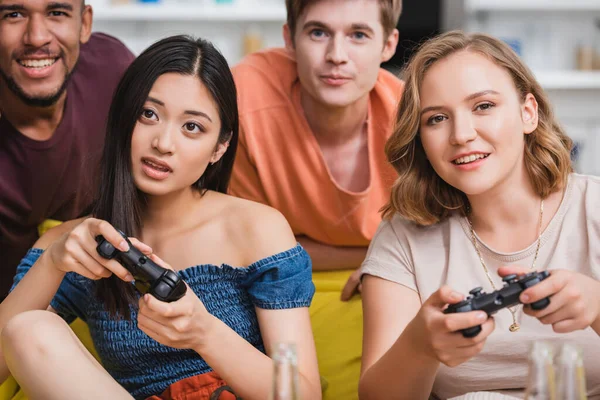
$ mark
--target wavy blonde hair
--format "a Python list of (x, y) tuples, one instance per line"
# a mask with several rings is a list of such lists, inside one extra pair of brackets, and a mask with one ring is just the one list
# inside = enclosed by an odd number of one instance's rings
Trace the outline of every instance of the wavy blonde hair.
[(400, 175), (393, 186), (389, 203), (382, 209), (384, 218), (389, 218), (395, 213), (420, 225), (431, 225), (444, 220), (454, 212), (466, 213), (468, 201), (464, 193), (445, 182), (434, 170), (427, 159), (419, 136), (420, 120), (420, 86), (428, 69), (436, 62), (460, 51), (469, 51), (482, 54), (509, 73), (522, 100), (530, 93), (534, 96), (538, 103), (538, 128), (525, 137), (524, 162), (535, 191), (543, 198), (563, 187), (573, 169), (570, 157), (573, 142), (558, 124), (546, 94), (531, 72), (511, 49), (502, 41), (484, 34), (466, 34), (460, 31), (451, 31), (425, 42), (412, 57), (404, 71), (405, 86), (397, 114), (393, 133), (386, 145), (386, 157)]

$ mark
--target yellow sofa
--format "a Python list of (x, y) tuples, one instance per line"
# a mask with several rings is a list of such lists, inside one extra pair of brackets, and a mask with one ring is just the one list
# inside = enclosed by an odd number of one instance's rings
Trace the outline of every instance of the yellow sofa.
[[(356, 295), (350, 302), (343, 302), (339, 300), (341, 291), (349, 276), (352, 271), (337, 271), (333, 272), (318, 272), (313, 274), (316, 291), (310, 310), (311, 319), (317, 351), (320, 373), (322, 377), (323, 393), (323, 400), (358, 400), (357, 391), (362, 350), (362, 309), (360, 297)], [(0, 400), (27, 400), (12, 377), (0, 386)], [(75, 320), (71, 326), (84, 345), (89, 350), (98, 358), (93, 346), (87, 325), (80, 320)], [(40, 228), (40, 233), (53, 226), (59, 222), (49, 221)]]

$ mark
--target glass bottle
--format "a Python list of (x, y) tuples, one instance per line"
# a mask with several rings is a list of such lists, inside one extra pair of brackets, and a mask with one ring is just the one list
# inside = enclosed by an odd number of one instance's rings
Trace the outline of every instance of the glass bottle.
[(525, 397), (526, 400), (557, 400), (556, 396), (555, 375), (553, 361), (553, 351), (551, 345), (545, 342), (538, 341), (533, 343), (529, 357), (529, 366), (528, 379)]
[(294, 344), (284, 343), (278, 343), (275, 347), (273, 357), (274, 370), (272, 391), (270, 400), (299, 400), (299, 378), (297, 360), (296, 348)]
[(576, 345), (569, 343), (564, 343), (557, 361), (557, 395), (560, 400), (587, 400), (585, 376), (585, 372), (584, 367), (581, 349)]

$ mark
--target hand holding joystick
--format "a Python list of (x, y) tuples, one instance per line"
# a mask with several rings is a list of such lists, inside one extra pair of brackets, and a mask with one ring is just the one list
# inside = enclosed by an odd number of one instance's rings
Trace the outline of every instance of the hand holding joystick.
[(117, 249), (102, 236), (95, 237), (98, 244), (96, 249), (99, 255), (107, 259), (114, 259), (124, 266), (133, 276), (135, 286), (141, 294), (150, 293), (160, 301), (171, 302), (176, 301), (185, 295), (187, 288), (186, 284), (175, 271), (161, 267), (145, 255), (133, 245), (124, 233), (119, 231), (119, 232), (127, 242), (129, 246), (129, 250), (124, 252)]
[[(500, 310), (520, 303), (519, 297), (524, 290), (540, 282), (551, 275), (547, 270), (542, 272), (533, 272), (522, 276), (510, 275), (503, 277), (504, 285), (501, 289), (488, 294), (484, 292), (481, 287), (476, 287), (469, 292), (471, 295), (464, 300), (456, 304), (449, 305), (444, 311), (445, 314), (454, 313), (458, 313), (481, 310), (486, 312), (490, 316)], [(462, 330), (463, 336), (469, 338), (477, 336), (481, 330), (481, 326), (479, 325)], [(535, 310), (540, 310), (546, 308), (550, 303), (550, 298), (545, 298), (528, 305)]]

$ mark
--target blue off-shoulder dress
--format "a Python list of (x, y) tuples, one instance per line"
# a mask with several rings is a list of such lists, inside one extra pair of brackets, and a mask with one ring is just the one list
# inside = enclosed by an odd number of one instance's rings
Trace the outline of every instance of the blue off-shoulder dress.
[[(103, 365), (113, 378), (127, 390), (135, 399), (142, 399), (162, 393), (167, 387), (179, 380), (212, 371), (210, 367), (198, 353), (192, 350), (181, 350), (162, 345), (149, 337), (137, 327), (137, 314), (135, 308), (131, 308), (132, 317), (130, 321), (111, 317), (95, 296), (95, 282), (74, 273), (67, 273), (50, 305), (69, 323), (78, 317), (87, 323), (96, 349)], [(261, 352), (265, 352), (254, 307), (265, 309), (289, 309), (309, 306), (315, 291), (312, 279), (310, 258), (301, 245), (260, 260), (247, 267), (236, 268), (226, 265), (197, 265), (178, 272), (204, 304), (208, 311), (226, 324)], [(13, 290), (44, 251), (34, 248), (29, 250), (18, 267), (13, 286)]]

